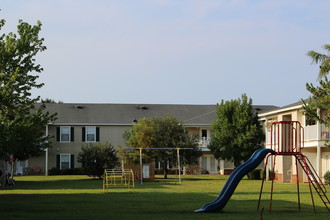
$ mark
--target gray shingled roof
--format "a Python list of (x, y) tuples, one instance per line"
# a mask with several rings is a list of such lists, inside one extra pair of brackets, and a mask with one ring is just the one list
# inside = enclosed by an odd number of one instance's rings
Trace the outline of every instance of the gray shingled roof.
[[(46, 106), (48, 111), (51, 113), (57, 112), (57, 117), (56, 124), (66, 123), (67, 124), (104, 124), (131, 125), (134, 119), (138, 120), (144, 117), (157, 117), (169, 115), (172, 115), (182, 122), (187, 125), (208, 125), (212, 123), (212, 121), (216, 119), (216, 105), (185, 105), (163, 104), (89, 104), (67, 103), (47, 103)], [(277, 107), (274, 106), (257, 105), (253, 108), (259, 112), (268, 111)]]
[[(272, 109), (271, 109), (267, 111), (262, 112), (261, 114), (263, 114), (262, 117), (265, 116), (266, 116), (270, 114), (274, 114), (274, 110), (277, 113), (281, 111), (285, 111), (292, 108), (292, 107), (295, 108), (299, 108), (303, 103), (303, 101), (300, 101), (293, 103), (285, 106)], [(303, 100), (306, 101), (308, 100)]]

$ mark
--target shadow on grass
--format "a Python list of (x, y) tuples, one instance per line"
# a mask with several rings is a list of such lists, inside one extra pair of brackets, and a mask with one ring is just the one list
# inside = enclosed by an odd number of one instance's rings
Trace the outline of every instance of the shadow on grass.
[[(201, 208), (205, 204), (211, 202), (216, 198), (218, 190), (214, 191), (215, 187), (220, 190), (227, 179), (219, 178), (221, 182), (216, 181), (209, 190), (203, 192), (190, 190), (197, 188), (204, 188), (206, 183), (211, 183), (219, 179), (207, 179), (198, 177), (191, 180), (183, 179), (187, 184), (188, 188), (184, 185), (180, 186), (160, 179), (156, 182), (147, 182), (141, 185), (136, 183), (137, 193), (117, 192), (111, 192), (106, 194), (100, 193), (102, 188), (102, 180), (82, 179), (31, 181), (17, 181), (17, 185), (13, 191), (17, 190), (36, 190), (57, 190), (57, 194), (46, 193), (40, 194), (0, 194), (0, 205), (1, 219), (11, 220), (9, 219), (45, 219), (49, 220), (58, 219), (82, 220), (86, 219), (146, 219), (150, 220), (155, 219), (159, 220), (164, 219), (223, 219), (227, 220), (234, 219), (242, 219), (246, 220), (253, 219), (260, 219), (260, 214), (256, 211), (259, 192), (256, 185), (250, 185), (254, 182), (248, 182), (239, 186), (225, 208), (223, 212), (209, 213), (194, 213), (194, 210)], [(262, 202), (261, 207), (265, 207), (264, 215), (264, 219), (280, 219), (287, 218), (291, 220), (300, 219), (330, 219), (330, 214), (320, 202), (317, 203), (317, 213), (315, 216), (312, 209), (311, 201), (306, 200), (302, 205), (301, 213), (297, 209), (297, 202), (287, 201), (286, 197), (291, 197), (291, 194), (296, 194), (295, 186), (287, 185), (276, 185), (282, 192), (274, 192), (276, 195), (273, 200), (273, 210), (272, 214), (268, 214), (269, 200), (269, 192), (265, 192)], [(78, 189), (72, 193), (65, 194), (65, 189)], [(88, 194), (82, 193), (78, 190), (89, 190)], [(300, 194), (307, 194), (306, 191), (305, 191)], [(249, 191), (252, 186), (253, 191)], [(290, 191), (286, 190), (288, 186)], [(64, 189), (63, 193), (60, 189)]]
[[(0, 207), (1, 219), (11, 220), (22, 219), (45, 219), (49, 220), (58, 219), (68, 219), (73, 220), (78, 219), (82, 220), (86, 219), (146, 219), (150, 220), (157, 219), (227, 219), (225, 220), (235, 219), (254, 220), (259, 219), (260, 215), (256, 210), (258, 201), (249, 199), (245, 200), (230, 200), (222, 212), (208, 213), (194, 213), (194, 210), (198, 209), (208, 202), (212, 201), (214, 197), (206, 194), (196, 193), (168, 193), (156, 192), (150, 193), (146, 192), (135, 194), (55, 194), (35, 195), (31, 194), (23, 195), (1, 195), (1, 203)], [(300, 219), (329, 219), (330, 213), (323, 207), (317, 207), (318, 214), (314, 215), (311, 206), (302, 204), (302, 212), (297, 211), (297, 203), (280, 200), (273, 200), (273, 213), (271, 215), (267, 210), (270, 201), (265, 201), (264, 219), (281, 219), (286, 218), (291, 220)]]
[[(40, 181), (23, 181), (25, 180), (16, 181), (16, 185), (14, 189), (31, 190), (35, 190), (54, 189), (98, 189), (102, 188), (102, 180), (96, 179), (78, 179), (76, 180), (60, 180)], [(13, 187), (9, 187), (11, 188), (13, 189)]]
[[(35, 190), (70, 189), (74, 190), (93, 189), (102, 189), (103, 184), (103, 180), (98, 179), (94, 179), (90, 179), (58, 180), (31, 181), (27, 181), (23, 180), (16, 181), (16, 186), (7, 186), (5, 190), (15, 190), (13, 189), (22, 190)], [(167, 179), (159, 179), (154, 182), (144, 182), (141, 185), (139, 181), (135, 181), (135, 188), (149, 188), (153, 189), (162, 188), (166, 186), (175, 185), (181, 185), (174, 180), (176, 179), (171, 178)]]

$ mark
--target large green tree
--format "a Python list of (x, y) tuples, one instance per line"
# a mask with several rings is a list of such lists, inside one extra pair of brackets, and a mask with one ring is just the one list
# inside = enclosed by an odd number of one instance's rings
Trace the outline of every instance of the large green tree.
[[(128, 147), (135, 148), (143, 148), (144, 160), (146, 161), (154, 159), (160, 162), (162, 167), (164, 170), (164, 178), (167, 178), (168, 170), (167, 166), (168, 162), (176, 164), (176, 148), (193, 148), (190, 150), (181, 151), (181, 162), (186, 165), (198, 163), (197, 158), (202, 155), (198, 147), (198, 139), (197, 135), (190, 135), (183, 125), (174, 116), (166, 116), (164, 117), (144, 118), (142, 119), (128, 131), (124, 134), (124, 138)], [(169, 148), (171, 149), (157, 150), (148, 150), (148, 148)], [(135, 159), (137, 159), (137, 154), (135, 154)]]
[[(17, 27), (17, 33), (11, 32), (7, 34), (3, 33), (0, 36), (0, 158), (4, 159), (8, 159), (10, 154), (13, 154), (16, 159), (23, 160), (40, 154), (44, 148), (48, 146), (47, 139), (44, 133), (46, 124), (50, 121), (54, 120), (55, 116), (47, 113), (44, 105), (35, 105), (40, 99), (40, 97), (31, 97), (31, 90), (41, 88), (44, 84), (37, 82), (39, 75), (43, 70), (39, 64), (36, 64), (36, 56), (47, 48), (43, 44), (44, 39), (39, 37), (39, 33), (41, 29), (41, 23), (39, 22), (33, 26), (20, 20)], [(5, 20), (0, 20), (0, 31), (5, 24)]]
[[(320, 64), (319, 68), (320, 68), (318, 76), (319, 81), (319, 85), (315, 86), (311, 83), (306, 83), (306, 88), (311, 94), (307, 102), (303, 101), (304, 103), (303, 108), (306, 112), (307, 117), (314, 120), (318, 121), (323, 124), (328, 128), (330, 128), (330, 85), (329, 81), (327, 77), (330, 71), (330, 44), (327, 44), (322, 47), (328, 51), (329, 55), (319, 53), (314, 51), (309, 51), (307, 54), (312, 60), (313, 63)], [(322, 117), (317, 113), (317, 109), (319, 109), (325, 113), (324, 117)]]
[(252, 154), (256, 150), (261, 148), (264, 140), (264, 133), (259, 121), (257, 113), (253, 111), (252, 104), (252, 99), (249, 99), (244, 93), (242, 97), (235, 100), (226, 101), (222, 100), (220, 104), (217, 105), (217, 113), (218, 119), (214, 121), (212, 125), (213, 133), (211, 137), (211, 141), (208, 147), (217, 159), (221, 159), (233, 161), (235, 166), (236, 167), (240, 165), (242, 161), (246, 161)]

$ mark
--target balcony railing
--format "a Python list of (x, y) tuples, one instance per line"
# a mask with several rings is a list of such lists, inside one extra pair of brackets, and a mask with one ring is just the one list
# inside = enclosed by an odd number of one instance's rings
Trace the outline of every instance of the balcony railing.
[(330, 129), (325, 127), (324, 125), (321, 125), (321, 140), (330, 140)]
[(317, 131), (317, 125), (311, 125), (309, 126), (305, 126), (304, 129), (304, 140), (307, 141), (311, 141), (319, 139), (316, 137), (318, 136)]
[(328, 128), (327, 128), (323, 125), (321, 125), (320, 134), (318, 138), (317, 127), (317, 125), (313, 125), (311, 126), (307, 126), (303, 129), (305, 129), (305, 135), (304, 137), (305, 141), (314, 141), (319, 139), (320, 140), (330, 140), (330, 133)]
[(207, 148), (207, 147), (210, 142), (210, 138), (204, 137), (202, 137), (199, 141), (199, 147), (202, 148)]
[[(313, 141), (322, 140), (320, 141), (330, 140), (330, 130), (323, 125), (321, 125), (320, 134), (318, 139), (318, 135), (317, 130), (317, 125), (312, 125), (308, 126), (305, 126), (304, 129), (304, 141)], [(266, 135), (266, 144), (270, 144), (271, 142), (271, 134), (269, 130)]]

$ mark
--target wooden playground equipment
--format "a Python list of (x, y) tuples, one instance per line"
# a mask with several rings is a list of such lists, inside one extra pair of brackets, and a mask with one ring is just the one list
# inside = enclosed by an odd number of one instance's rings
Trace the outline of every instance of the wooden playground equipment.
[[(326, 188), (309, 160), (301, 151), (305, 147), (303, 146), (304, 140), (304, 131), (302, 125), (297, 121), (281, 121), (279, 122), (273, 122), (271, 126), (271, 149), (275, 151), (274, 155), (270, 154), (266, 157), (264, 171), (265, 173), (268, 162), (270, 156), (274, 156), (272, 167), (271, 176), (270, 175), (271, 182), (270, 205), (269, 212), (273, 211), (272, 210), (272, 203), (274, 184), (275, 174), (276, 156), (292, 156), (295, 158), (296, 176), (297, 191), (298, 197), (298, 206), (299, 212), (301, 208), (300, 203), (299, 181), (299, 177), (298, 166), (299, 164), (306, 176), (310, 191), (311, 199), (313, 205), (314, 213), (316, 213), (316, 210), (313, 196), (312, 187), (319, 196), (322, 201), (330, 213), (330, 203), (329, 199), (326, 194)], [(258, 207), (258, 211), (260, 207), (260, 202), (262, 195), (265, 177), (267, 175), (264, 175), (264, 179), (262, 181), (259, 198)]]
[(103, 177), (103, 192), (108, 192), (109, 188), (122, 187), (126, 187), (129, 189), (133, 189), (133, 193), (134, 191), (135, 186), (134, 183), (134, 173), (132, 169), (105, 169)]

